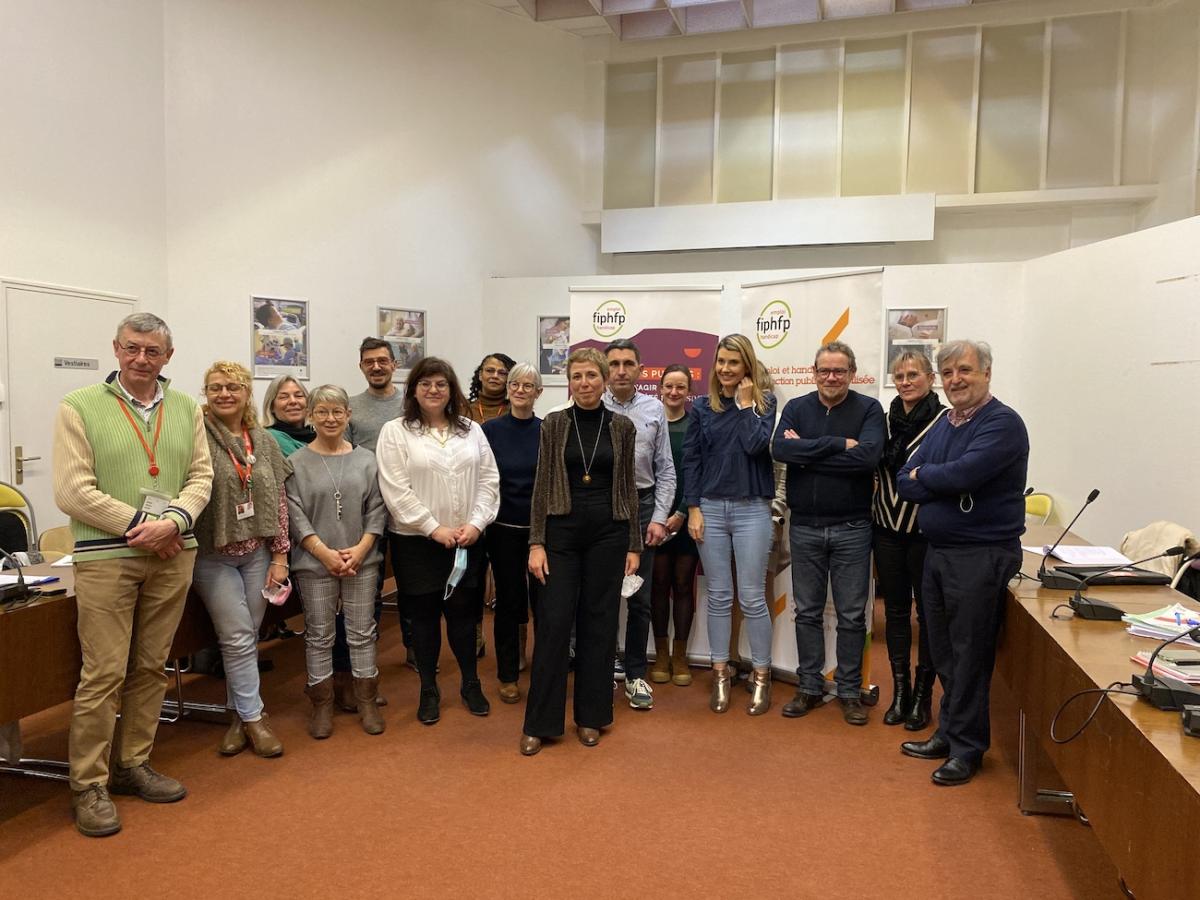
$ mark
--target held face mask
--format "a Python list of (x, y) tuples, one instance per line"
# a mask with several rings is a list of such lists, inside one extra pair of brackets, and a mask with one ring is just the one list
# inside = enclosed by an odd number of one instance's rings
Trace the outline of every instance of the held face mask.
[(444, 594), (444, 600), (448, 599), (458, 585), (466, 571), (468, 560), (468, 552), (466, 547), (459, 546), (456, 551), (454, 563), (446, 583)]

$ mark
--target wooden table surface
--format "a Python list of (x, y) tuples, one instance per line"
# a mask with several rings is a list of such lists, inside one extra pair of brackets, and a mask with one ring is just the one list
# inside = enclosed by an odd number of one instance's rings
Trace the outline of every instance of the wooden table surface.
[[(1138, 651), (1155, 647), (1156, 642), (1127, 634), (1125, 623), (1071, 619), (1069, 610), (1059, 610), (1064, 619), (1051, 618), (1051, 611), (1073, 594), (1069, 591), (1043, 589), (1038, 582), (1022, 579), (1011, 588), (997, 670), (1011, 688), (1027, 722), (1065, 782), (1136, 898), (1200, 898), (1200, 870), (1194, 865), (1186, 849), (1200, 832), (1200, 739), (1183, 734), (1179, 714), (1158, 710), (1135, 696), (1107, 694), (1096, 717), (1080, 737), (1065, 745), (1050, 739), (1050, 721), (1065, 699), (1077, 691), (1128, 681), (1138, 668), (1129, 658)], [(1166, 586), (1089, 587), (1088, 595), (1108, 600), (1128, 612), (1145, 612), (1178, 602), (1198, 605)], [(1097, 693), (1077, 698), (1060, 716), (1055, 732), (1060, 739), (1075, 731), (1095, 704)], [(1055, 533), (1033, 528), (1022, 541), (1028, 545), (1054, 541)], [(1026, 553), (1023, 571), (1034, 576), (1041, 558)]]

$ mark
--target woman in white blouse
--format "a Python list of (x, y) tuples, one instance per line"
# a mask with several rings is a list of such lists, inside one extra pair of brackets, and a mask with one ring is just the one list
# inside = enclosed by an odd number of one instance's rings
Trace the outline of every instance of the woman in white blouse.
[(416, 362), (406, 383), (403, 415), (382, 426), (376, 448), (381, 490), (389, 515), (389, 541), (402, 616), (412, 615), (414, 652), (421, 681), (418, 720), (431, 725), (440, 718), (440, 695), (436, 677), (441, 645), (441, 620), (444, 615), (448, 640), (459, 665), (462, 678), (460, 695), (471, 714), (486, 716), (491, 708), (482, 691), (476, 670), (475, 629), (480, 592), (476, 589), (485, 569), (481, 533), (496, 517), (499, 506), (499, 475), (493, 454), (480, 426), (469, 419), (467, 403), (451, 365), (440, 359), (428, 356)]

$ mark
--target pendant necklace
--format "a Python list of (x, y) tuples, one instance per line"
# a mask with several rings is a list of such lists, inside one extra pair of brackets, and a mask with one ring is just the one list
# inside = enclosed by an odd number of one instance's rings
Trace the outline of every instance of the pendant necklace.
[(340, 482), (343, 474), (346, 454), (338, 454), (342, 456), (337, 478), (335, 479), (329, 467), (324, 454), (318, 454), (320, 457), (329, 478), (334, 487), (333, 498), (335, 502), (336, 519), (340, 521), (343, 515), (342, 494), (340, 490)]
[(574, 408), (572, 408), (572, 419), (575, 427), (574, 428), (579, 445), (584, 471), (582, 478), (583, 484), (590, 484), (592, 480), (590, 473), (590, 469), (595, 459), (600, 439), (604, 426), (604, 410), (601, 411), (600, 420), (600, 425), (598, 429), (594, 446), (590, 458), (584, 459), (585, 452)]
[(449, 426), (446, 427), (445, 432), (445, 437), (440, 436), (439, 433), (440, 429), (435, 429), (431, 426), (427, 426), (427, 434), (443, 448), (446, 446), (450, 438), (450, 431)]

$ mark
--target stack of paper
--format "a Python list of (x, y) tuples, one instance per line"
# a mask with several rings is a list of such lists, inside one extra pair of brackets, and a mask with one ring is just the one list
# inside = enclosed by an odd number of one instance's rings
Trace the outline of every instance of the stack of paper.
[[(1200, 611), (1189, 609), (1178, 602), (1168, 607), (1142, 614), (1126, 614), (1121, 619), (1129, 624), (1127, 631), (1132, 635), (1154, 639), (1161, 642), (1178, 636), (1200, 625)], [(1183, 638), (1175, 643), (1181, 646), (1200, 647), (1200, 643), (1193, 641), (1189, 638)]]
[[(1165, 660), (1161, 656), (1154, 660), (1153, 670), (1154, 674), (1160, 676), (1166, 676), (1188, 684), (1200, 685), (1200, 666), (1179, 666)], [(1140, 669), (1144, 671), (1153, 653), (1153, 650), (1144, 650), (1132, 655), (1131, 660), (1139, 665)], [(1180, 641), (1176, 643), (1184, 643), (1187, 641)]]

